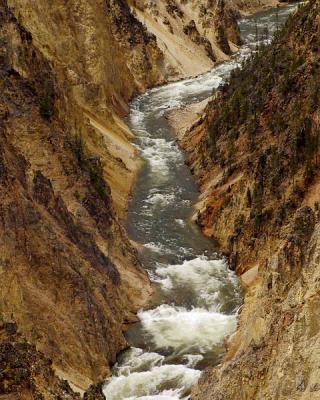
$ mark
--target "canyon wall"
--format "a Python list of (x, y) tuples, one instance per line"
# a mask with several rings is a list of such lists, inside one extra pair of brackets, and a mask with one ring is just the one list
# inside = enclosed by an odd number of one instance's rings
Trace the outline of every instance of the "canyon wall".
[[(74, 400), (80, 400), (80, 394), (73, 391), (67, 381), (57, 377), (52, 366), (52, 361), (48, 359), (45, 355), (37, 350), (35, 345), (30, 344), (26, 340), (17, 330), (16, 324), (12, 323), (6, 323), (0, 326), (0, 366), (1, 370), (0, 391), (0, 398), (7, 400)], [(101, 383), (90, 386), (83, 396), (84, 400), (104, 400)]]
[(163, 82), (172, 77), (172, 70), (166, 69), (165, 58), (157, 43), (157, 38), (137, 19), (126, 1), (118, 0), (61, 1), (1, 0), (0, 4), (1, 142), (1, 218), (0, 243), (1, 249), (0, 318), (3, 323), (14, 321), (25, 338), (53, 361), (55, 370), (78, 389), (83, 389), (108, 375), (118, 352), (128, 346), (123, 334), (125, 324), (135, 319), (135, 311), (145, 303), (151, 294), (150, 283), (121, 224), (121, 219), (125, 214), (128, 197), (140, 164), (135, 148), (130, 142), (132, 134), (121, 119), (127, 112), (129, 98)]
[[(121, 119), (127, 112), (130, 98), (156, 85), (210, 68), (213, 62), (231, 53), (239, 42), (239, 32), (236, 24), (237, 12), (225, 2), (181, 2), (184, 18), (173, 2), (157, 3), (168, 19), (160, 29), (182, 29), (184, 54), (186, 64), (193, 60), (194, 68), (179, 68), (164, 50), (167, 38), (163, 41), (148, 19), (151, 8), (144, 12), (144, 2), (117, 0), (38, 0), (0, 0), (0, 148), (0, 250), (0, 319), (5, 351), (10, 341), (18, 343), (19, 351), (16, 361), (23, 363), (30, 352), (36, 371), (44, 367), (48, 375), (35, 378), (39, 393), (48, 399), (55, 394), (68, 399), (77, 396), (54, 375), (53, 370), (77, 390), (83, 391), (90, 385), (108, 375), (118, 352), (128, 346), (123, 334), (126, 324), (135, 320), (135, 313), (148, 299), (152, 291), (149, 280), (141, 265), (122, 225), (129, 194), (141, 162), (131, 141), (132, 134)], [(11, 373), (0, 393), (8, 398), (11, 388), (19, 393), (20, 387)], [(24, 340), (9, 332), (14, 323)], [(34, 392), (27, 392), (21, 396), (11, 398), (36, 398)], [(93, 387), (88, 399), (100, 398)], [(199, 50), (205, 62), (196, 64)], [(7, 354), (4, 350), (2, 362), (8, 363)], [(175, 40), (175, 30), (170, 35), (170, 42)], [(51, 388), (50, 397), (46, 389), (48, 384)], [(53, 369), (47, 370), (51, 359)], [(31, 385), (27, 376), (25, 385)]]
[(27, 400), (44, 399), (53, 400), (58, 398), (68, 400), (80, 399), (80, 395), (74, 393), (66, 381), (58, 378), (53, 371), (51, 362), (32, 345), (25, 340), (17, 331), (17, 326), (13, 323), (5, 323), (0, 328), (0, 366), (1, 370), (0, 391), (0, 398), (8, 400), (14, 400), (29, 399)]
[(214, 63), (228, 59), (238, 48), (241, 43), (239, 27), (237, 21), (241, 16), (268, 7), (280, 5), (277, 0), (164, 0), (157, 1), (152, 0), (130, 0), (133, 11), (137, 17), (157, 39), (158, 45), (162, 52), (165, 72), (168, 80), (198, 75), (211, 69)]
[(201, 1), (165, 0), (158, 1), (146, 0), (144, 1), (132, 1), (133, 10), (137, 16), (157, 38), (158, 45), (163, 52), (165, 68), (173, 79), (196, 75), (210, 70), (215, 62), (227, 58), (240, 42), (240, 37), (237, 22), (236, 13), (223, 1)]
[(245, 289), (245, 301), (240, 313), (239, 330), (227, 342), (228, 351), (222, 366), (206, 370), (193, 393), (193, 399), (257, 400), (262, 399), (320, 399), (319, 373), (320, 359), (320, 338), (318, 325), (320, 238), (320, 183), (319, 174), (320, 112), (320, 1), (312, 0), (298, 10), (288, 21), (282, 32), (277, 33), (273, 46), (259, 49), (258, 53), (244, 63), (243, 68), (233, 73), (228, 84), (224, 85), (207, 107), (206, 112), (185, 135), (181, 142), (187, 152), (189, 164), (199, 183), (202, 192), (194, 219), (207, 235), (218, 241), (230, 259), (231, 265), (238, 273)]
[[(135, 313), (147, 300), (151, 292), (149, 280), (141, 266), (120, 222), (139, 163), (134, 147), (128, 141), (132, 135), (119, 118), (127, 109), (127, 101), (133, 94), (162, 81), (161, 73), (149, 68), (162, 58), (153, 37), (145, 32), (137, 20), (130, 24), (135, 44), (131, 46), (116, 41), (107, 21), (118, 11), (115, 5), (93, 1), (50, 1), (10, 1), (0, 0), (0, 87), (1, 136), (0, 172), (0, 246), (1, 250), (0, 271), (0, 318), (2, 322), (15, 322), (25, 338), (53, 361), (55, 370), (77, 387), (83, 389), (106, 376), (119, 351), (128, 346), (123, 334), (125, 324), (135, 319)], [(120, 15), (125, 16), (130, 12), (126, 7)], [(138, 62), (144, 60), (144, 71)]]

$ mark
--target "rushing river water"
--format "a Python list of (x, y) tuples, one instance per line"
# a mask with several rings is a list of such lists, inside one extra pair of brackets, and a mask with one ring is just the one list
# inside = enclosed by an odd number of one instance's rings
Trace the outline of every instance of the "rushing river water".
[(235, 331), (237, 324), (237, 311), (241, 302), (241, 292), (234, 273), (229, 270), (226, 261), (217, 253), (212, 241), (204, 237), (198, 229), (190, 220), (193, 205), (197, 198), (198, 192), (193, 179), (184, 162), (184, 155), (178, 147), (165, 117), (168, 110), (205, 99), (228, 78), (231, 71), (256, 48), (257, 28), (260, 34), (268, 28), (270, 37), (294, 9), (294, 4), (280, 9), (262, 12), (241, 21), (240, 25), (244, 44), (240, 51), (232, 60), (216, 66), (212, 71), (201, 76), (153, 89), (132, 101), (129, 125), (136, 134), (136, 144), (146, 162), (141, 172), (130, 206), (127, 221), (127, 229), (131, 238), (144, 245), (142, 260), (156, 288), (152, 309), (139, 311), (140, 322), (132, 326), (128, 332), (128, 340), (132, 347), (121, 355), (113, 371), (113, 376), (105, 383), (104, 392), (107, 400), (120, 400), (187, 399), (203, 368), (209, 364), (214, 365), (220, 362), (223, 351), (223, 339)]

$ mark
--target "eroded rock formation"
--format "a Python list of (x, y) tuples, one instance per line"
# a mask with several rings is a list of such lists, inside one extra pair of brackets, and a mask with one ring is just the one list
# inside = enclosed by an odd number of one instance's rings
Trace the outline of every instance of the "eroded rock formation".
[[(115, 42), (107, 24), (107, 10), (96, 2), (68, 3), (63, 5), (59, 2), (7, 2), (3, 0), (0, 4), (0, 31), (1, 45), (0, 68), (0, 98), (1, 120), (0, 128), (1, 166), (0, 192), (1, 202), (0, 218), (1, 276), (0, 315), (2, 322), (15, 321), (25, 338), (51, 359), (57, 371), (75, 385), (83, 389), (106, 376), (119, 351), (127, 346), (123, 333), (126, 323), (133, 320), (135, 311), (148, 299), (151, 292), (147, 275), (143, 270), (120, 222), (118, 214), (125, 209), (126, 200), (137, 166), (135, 150), (128, 142), (129, 132), (116, 114), (124, 111), (129, 97), (139, 89), (128, 66), (123, 60), (128, 56)], [(139, 85), (156, 84), (149, 75), (145, 81), (141, 72)]]
[[(54, 395), (69, 399), (78, 397), (53, 375), (50, 362), (57, 374), (67, 380), (74, 389), (82, 391), (109, 374), (118, 352), (127, 346), (124, 334), (126, 324), (135, 320), (135, 313), (149, 298), (151, 291), (149, 279), (143, 269), (121, 223), (140, 161), (130, 140), (132, 134), (120, 118), (128, 112), (128, 101), (132, 96), (169, 80), (201, 72), (211, 67), (214, 59), (223, 59), (240, 40), (236, 22), (237, 13), (227, 1), (190, 2), (186, 1), (155, 2), (115, 0), (73, 0), (67, 1), (0, 0), (0, 245), (0, 323), (15, 323), (23, 336), (22, 360), (29, 354), (36, 365), (48, 372), (47, 378), (36, 375), (35, 387), (41, 397), (49, 398), (47, 384)], [(25, 381), (30, 390), (24, 393), (24, 381), (13, 381), (1, 389), (6, 397), (21, 389), (26, 399), (35, 396), (30, 380), (33, 373), (29, 371)], [(95, 386), (85, 394), (87, 399), (100, 399), (102, 390)], [(171, 43), (176, 43), (172, 49), (183, 55), (177, 60), (169, 55)], [(7, 341), (20, 342), (14, 334), (3, 333)], [(193, 32), (183, 30), (194, 19)], [(157, 24), (150, 23), (158, 18)]]
[(231, 77), (230, 83), (225, 85), (206, 109), (206, 116), (198, 121), (182, 140), (182, 144), (189, 154), (189, 163), (199, 182), (202, 192), (195, 219), (206, 234), (216, 239), (230, 256), (231, 263), (239, 275), (246, 289), (245, 302), (240, 314), (240, 325), (238, 331), (228, 342), (228, 353), (221, 367), (210, 369), (205, 372), (193, 394), (193, 399), (256, 399), (319, 399), (319, 353), (320, 349), (317, 306), (320, 297), (318, 284), (320, 244), (319, 227), (319, 177), (320, 47), (320, 2), (313, 0), (301, 8), (288, 22), (271, 47), (264, 48)]
[(159, 1), (151, 0), (131, 0), (130, 3), (137, 17), (157, 39), (158, 46), (161, 50), (163, 55), (163, 67), (167, 79), (175, 79), (202, 73), (210, 70), (215, 62), (227, 59), (241, 45), (240, 34), (237, 20), (243, 14), (251, 13), (264, 7), (276, 6), (280, 3), (276, 0), (242, 0), (238, 1), (224, 0), (163, 0)]
[(169, 74), (168, 79), (175, 79), (198, 74), (211, 69), (215, 61), (225, 59), (227, 54), (232, 52), (240, 42), (240, 37), (237, 22), (237, 14), (225, 0), (213, 1), (188, 1), (172, 0), (160, 1), (146, 0), (142, 2), (131, 2), (137, 16), (157, 38), (158, 45), (164, 55), (164, 68)]

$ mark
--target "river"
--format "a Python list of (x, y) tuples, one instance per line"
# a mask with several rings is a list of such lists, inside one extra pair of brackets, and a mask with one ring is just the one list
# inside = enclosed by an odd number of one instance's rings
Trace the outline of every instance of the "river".
[(224, 352), (223, 339), (235, 331), (237, 326), (237, 312), (242, 301), (241, 291), (236, 277), (211, 241), (203, 236), (197, 227), (191, 222), (192, 208), (199, 194), (197, 188), (165, 117), (168, 110), (206, 99), (227, 79), (231, 71), (240, 65), (242, 60), (257, 48), (257, 26), (260, 37), (267, 27), (270, 38), (297, 5), (289, 5), (276, 10), (263, 11), (240, 21), (243, 45), (240, 51), (230, 60), (214, 67), (210, 72), (203, 75), (150, 90), (145, 94), (133, 100), (128, 123), (136, 135), (135, 143), (145, 161), (130, 204), (126, 225), (130, 238), (144, 246), (141, 256), (143, 263), (156, 287), (156, 291), (150, 309), (139, 311), (140, 322), (131, 326), (126, 336), (132, 348), (120, 355), (113, 371), (113, 376), (105, 382), (104, 393), (107, 400), (154, 400), (185, 399), (189, 397), (191, 388), (198, 380), (202, 369), (209, 365), (218, 365)]

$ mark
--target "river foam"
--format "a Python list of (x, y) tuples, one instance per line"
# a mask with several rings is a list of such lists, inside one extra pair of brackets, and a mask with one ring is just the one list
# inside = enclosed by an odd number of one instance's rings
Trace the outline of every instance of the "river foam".
[(122, 354), (113, 370), (113, 376), (107, 380), (103, 390), (107, 400), (189, 400), (191, 388), (199, 379), (201, 369), (208, 365), (214, 365), (218, 363), (223, 352), (224, 339), (235, 331), (237, 324), (237, 310), (241, 303), (241, 294), (235, 274), (229, 270), (226, 261), (215, 253), (212, 242), (203, 236), (190, 222), (192, 212), (191, 205), (198, 199), (198, 191), (189, 170), (184, 164), (184, 158), (171, 133), (165, 116), (168, 109), (187, 105), (195, 101), (200, 101), (211, 96), (213, 91), (226, 81), (232, 70), (241, 66), (242, 62), (257, 49), (257, 45), (264, 39), (256, 36), (256, 25), (261, 33), (268, 24), (270, 36), (274, 33), (280, 20), (284, 21), (295, 6), (290, 6), (261, 12), (254, 18), (247, 18), (240, 23), (244, 44), (240, 51), (228, 61), (218, 65), (211, 71), (201, 76), (152, 89), (132, 102), (129, 124), (136, 135), (135, 144), (146, 161), (140, 175), (140, 181), (133, 195), (134, 199), (128, 212), (127, 229), (131, 238), (139, 243), (144, 243), (141, 256), (151, 279), (155, 284), (156, 291), (152, 309), (139, 311), (140, 322), (130, 327), (127, 333), (129, 343), (134, 346)]
[(116, 375), (107, 380), (103, 390), (106, 399), (112, 400), (163, 399), (180, 399), (188, 395), (190, 389), (198, 380), (200, 372), (184, 365), (175, 365), (163, 364), (164, 357), (154, 353), (145, 353), (140, 349), (131, 349), (130, 354), (128, 354), (121, 367), (116, 366), (115, 371)]
[(166, 206), (175, 201), (176, 199), (175, 195), (173, 193), (169, 194), (163, 193), (153, 193), (148, 196), (148, 197), (145, 201), (145, 202), (155, 206), (158, 205), (162, 206)]
[(160, 264), (155, 271), (159, 277), (157, 280), (161, 285), (165, 291), (185, 291), (194, 307), (199, 307), (216, 312), (220, 311), (221, 306), (226, 300), (226, 293), (228, 292), (232, 298), (239, 293), (239, 289), (236, 277), (234, 273), (228, 269), (228, 265), (224, 259), (210, 259), (204, 256), (201, 256), (194, 259), (184, 261), (182, 264), (165, 266)]
[(189, 310), (184, 307), (180, 307), (164, 304), (154, 309), (146, 311), (140, 311), (138, 315), (141, 321), (143, 331), (146, 335), (151, 336), (155, 349), (159, 351), (168, 350), (173, 351), (180, 355), (192, 353), (203, 354), (210, 350), (216, 345), (221, 344), (225, 336), (234, 332), (237, 323), (237, 319), (235, 315), (226, 315), (216, 312), (208, 311), (202, 308), (194, 308)]
[(148, 137), (143, 137), (145, 138), (141, 138), (142, 148), (141, 152), (142, 152), (143, 157), (149, 161), (152, 170), (157, 173), (164, 174), (168, 173), (170, 166), (170, 162), (182, 162), (183, 158), (174, 141), (168, 141), (162, 138), (158, 139), (152, 139)]

